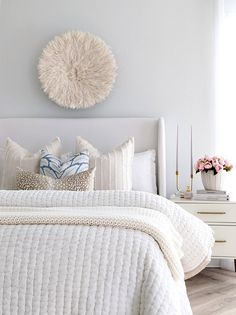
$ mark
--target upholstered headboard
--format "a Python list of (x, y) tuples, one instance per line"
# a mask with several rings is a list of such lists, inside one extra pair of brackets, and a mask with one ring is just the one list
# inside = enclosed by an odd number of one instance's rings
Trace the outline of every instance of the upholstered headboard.
[(6, 138), (10, 137), (29, 150), (37, 150), (57, 136), (61, 138), (65, 151), (72, 151), (75, 146), (75, 136), (80, 135), (88, 140), (98, 148), (103, 151), (109, 151), (123, 142), (131, 136), (134, 136), (135, 142), (136, 152), (143, 151), (149, 149), (156, 149), (157, 155), (157, 179), (158, 191), (160, 195), (166, 196), (166, 167), (165, 144), (165, 127), (163, 118), (158, 119), (152, 118), (91, 118), (71, 119), (49, 118), (5, 118), (0, 120), (0, 147), (4, 144)]

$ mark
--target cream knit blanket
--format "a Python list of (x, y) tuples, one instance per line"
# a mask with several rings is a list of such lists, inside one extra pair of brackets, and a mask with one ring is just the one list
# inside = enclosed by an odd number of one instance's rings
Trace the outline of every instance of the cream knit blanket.
[(184, 274), (181, 262), (181, 259), (183, 255), (181, 248), (182, 244), (182, 238), (165, 215), (159, 212), (150, 209), (129, 207), (92, 207), (70, 208), (47, 208), (13, 207), (0, 207), (0, 225), (33, 225), (37, 224), (50, 225), (70, 225), (107, 226), (138, 230), (148, 234), (154, 238), (162, 251), (175, 280), (179, 280), (184, 278)]
[(0, 206), (4, 207), (8, 211), (15, 207), (28, 207), (32, 212), (38, 208), (52, 208), (56, 211), (60, 207), (72, 208), (95, 207), (102, 207), (100, 208), (110, 207), (111, 211), (115, 207), (121, 209), (124, 207), (129, 207), (151, 209), (166, 216), (182, 238), (183, 242), (182, 249), (184, 255), (181, 261), (186, 278), (192, 277), (203, 269), (209, 262), (211, 258), (211, 249), (214, 244), (214, 240), (211, 228), (201, 220), (190, 214), (176, 204), (160, 196), (144, 192), (128, 191), (105, 191), (83, 192), (61, 191), (0, 191)]

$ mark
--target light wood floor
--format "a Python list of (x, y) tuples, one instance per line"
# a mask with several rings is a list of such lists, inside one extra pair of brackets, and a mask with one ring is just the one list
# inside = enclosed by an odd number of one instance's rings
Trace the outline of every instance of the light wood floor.
[(190, 301), (194, 315), (236, 315), (236, 273), (219, 269), (206, 269), (195, 277), (186, 281), (187, 288)]

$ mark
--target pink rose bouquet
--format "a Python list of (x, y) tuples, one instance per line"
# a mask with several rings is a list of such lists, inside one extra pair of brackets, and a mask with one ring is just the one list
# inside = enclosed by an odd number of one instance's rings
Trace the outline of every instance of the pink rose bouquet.
[(222, 157), (216, 156), (211, 157), (207, 156), (203, 157), (205, 158), (199, 158), (194, 166), (196, 173), (204, 171), (207, 172), (211, 170), (214, 172), (214, 176), (215, 175), (221, 171), (224, 170), (227, 172), (231, 170), (233, 167), (233, 165), (227, 160)]

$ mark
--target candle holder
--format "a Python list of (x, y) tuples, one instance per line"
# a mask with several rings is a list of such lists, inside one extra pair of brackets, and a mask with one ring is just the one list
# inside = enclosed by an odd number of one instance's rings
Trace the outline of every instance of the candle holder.
[(179, 182), (179, 173), (180, 172), (176, 171), (176, 188), (177, 192), (175, 194), (176, 198), (177, 197), (183, 198), (184, 196), (184, 192), (180, 189)]
[(179, 156), (178, 152), (179, 146), (179, 141), (178, 124), (177, 126), (177, 136), (176, 141), (177, 139), (176, 148), (176, 188), (177, 192), (176, 192), (175, 196), (182, 198), (186, 198), (189, 199), (192, 197), (193, 183), (193, 155), (192, 136), (192, 127), (191, 125), (190, 142), (190, 182), (188, 186), (187, 185), (186, 190), (182, 190), (180, 187), (179, 182), (179, 177), (180, 175), (178, 170), (179, 162), (178, 164)]
[(181, 192), (181, 190), (179, 186), (179, 173), (180, 172), (176, 171), (176, 188), (178, 192)]
[(193, 175), (191, 175), (190, 180), (190, 185), (187, 185), (185, 190), (181, 189), (179, 183), (179, 174), (180, 176), (179, 172), (176, 172), (176, 188), (177, 192), (175, 193), (176, 197), (185, 198), (189, 199), (190, 194), (192, 196), (193, 177)]
[(182, 190), (180, 187), (179, 182), (179, 177), (180, 175), (178, 171), (176, 171), (176, 188), (177, 192), (175, 194), (176, 196), (181, 198), (185, 198), (187, 192), (187, 194), (192, 194), (193, 188), (193, 174), (191, 174), (190, 179), (190, 183), (187, 187), (186, 185), (186, 190)]

